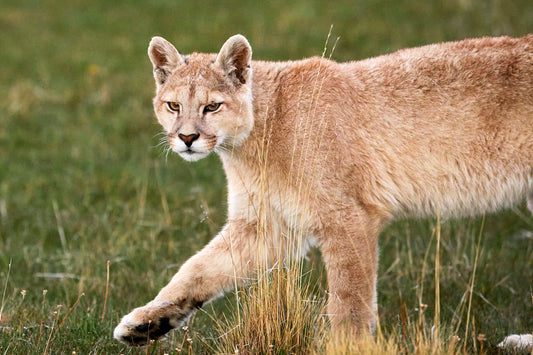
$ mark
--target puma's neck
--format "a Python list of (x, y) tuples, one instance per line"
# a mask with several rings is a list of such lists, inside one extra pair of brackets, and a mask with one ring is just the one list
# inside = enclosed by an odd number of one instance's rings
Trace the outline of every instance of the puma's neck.
[[(252, 89), (254, 120), (253, 128), (249, 136), (242, 144), (220, 154), (222, 161), (231, 161), (253, 167), (267, 159), (266, 154), (275, 154), (277, 158), (290, 159), (293, 149), (294, 123), (289, 118), (294, 116), (295, 110), (307, 111), (313, 85), (317, 85), (317, 78), (329, 65), (330, 61), (319, 58), (312, 58), (298, 61), (279, 62), (257, 61), (252, 61), (253, 76), (252, 81)], [(306, 102), (300, 107), (301, 102)]]
[(280, 114), (279, 109), (282, 104), (276, 97), (281, 90), (282, 84), (279, 79), (282, 73), (287, 71), (287, 63), (282, 63), (258, 61), (253, 61), (252, 66), (253, 70), (252, 89), (254, 120), (253, 128), (248, 138), (241, 144), (219, 153), (225, 167), (230, 165), (243, 164), (251, 167), (257, 165), (261, 157), (265, 152), (267, 142), (266, 138), (266, 134), (274, 128), (275, 121), (280, 118)]

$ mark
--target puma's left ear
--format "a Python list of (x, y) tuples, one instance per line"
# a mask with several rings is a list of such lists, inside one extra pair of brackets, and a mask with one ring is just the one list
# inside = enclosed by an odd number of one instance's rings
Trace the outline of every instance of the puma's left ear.
[(245, 37), (241, 35), (234, 35), (225, 42), (217, 56), (216, 63), (229, 75), (235, 76), (242, 85), (249, 82), (251, 75), (251, 62), (252, 50), (250, 45)]

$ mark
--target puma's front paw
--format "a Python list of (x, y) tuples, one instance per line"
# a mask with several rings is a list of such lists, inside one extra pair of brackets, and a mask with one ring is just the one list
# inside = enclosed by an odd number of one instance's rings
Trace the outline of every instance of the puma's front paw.
[(142, 307), (134, 309), (131, 313), (123, 317), (120, 323), (114, 330), (114, 338), (123, 343), (130, 345), (145, 345), (151, 340), (156, 340), (162, 337), (170, 331), (183, 323), (194, 310), (189, 307), (183, 307), (172, 302), (157, 302), (153, 301)]

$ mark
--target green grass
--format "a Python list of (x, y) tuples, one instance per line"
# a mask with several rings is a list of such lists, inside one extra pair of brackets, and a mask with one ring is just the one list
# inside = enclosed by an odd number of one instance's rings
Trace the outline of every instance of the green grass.
[[(217, 51), (228, 36), (241, 32), (251, 41), (256, 59), (284, 60), (320, 55), (331, 23), (334, 36), (341, 36), (332, 58), (342, 61), (378, 55), (404, 47), (484, 35), (522, 35), (533, 31), (533, 4), (530, 0), (504, 1), (346, 1), (327, 2), (313, 1), (217, 1), (21, 1), (0, 3), (0, 201), (0, 291), (4, 290), (0, 336), (0, 353), (144, 353), (118, 344), (112, 338), (112, 331), (121, 316), (150, 300), (185, 260), (205, 244), (224, 223), (226, 203), (225, 178), (216, 155), (191, 165), (172, 155), (165, 157), (151, 105), (154, 85), (146, 49), (152, 35), (161, 35), (174, 42), (181, 52)], [(469, 318), (467, 308), (481, 219), (466, 219), (442, 222), (440, 253), (440, 322), (468, 337), (467, 352), (479, 351), (480, 342), (469, 339), (483, 333), (489, 350), (508, 333), (524, 333), (533, 331), (533, 237), (533, 220), (523, 207), (485, 218)], [(423, 321), (426, 330), (432, 327), (435, 302), (435, 220), (397, 222), (381, 235), (379, 290), (380, 324), (385, 337), (401, 333), (406, 323)], [(188, 333), (178, 330), (165, 341), (154, 345), (149, 352), (175, 352), (176, 347), (200, 354), (218, 348), (215, 339), (235, 297), (231, 295), (206, 307), (190, 321)], [(306, 264), (316, 295), (324, 298), (321, 257), (315, 249)], [(103, 322), (107, 259), (111, 261), (109, 291)], [(420, 298), (427, 306), (423, 320), (418, 312)], [(406, 340), (406, 349), (413, 350), (413, 342)]]

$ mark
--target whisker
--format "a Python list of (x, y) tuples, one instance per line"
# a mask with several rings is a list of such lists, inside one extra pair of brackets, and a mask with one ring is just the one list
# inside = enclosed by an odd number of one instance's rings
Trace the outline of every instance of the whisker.
[(152, 137), (155, 138), (159, 136), (165, 136), (166, 138), (167, 134), (165, 131), (161, 131), (157, 133)]
[(168, 163), (168, 156), (171, 151), (172, 150), (170, 146), (169, 145), (166, 149), (165, 156), (165, 163)]
[(159, 142), (151, 147), (154, 149), (158, 149), (159, 151), (159, 156), (161, 157), (165, 157), (165, 161), (167, 162), (168, 160), (168, 156), (172, 150), (172, 149), (169, 144), (168, 138), (168, 134), (166, 132), (162, 131), (153, 136), (155, 137), (153, 138), (159, 137)]
[(166, 132), (162, 131), (153, 136), (153, 138), (155, 138), (159, 137), (159, 142), (154, 146), (151, 147), (153, 148), (159, 148), (161, 147), (166, 148), (164, 147), (168, 145), (168, 136)]

